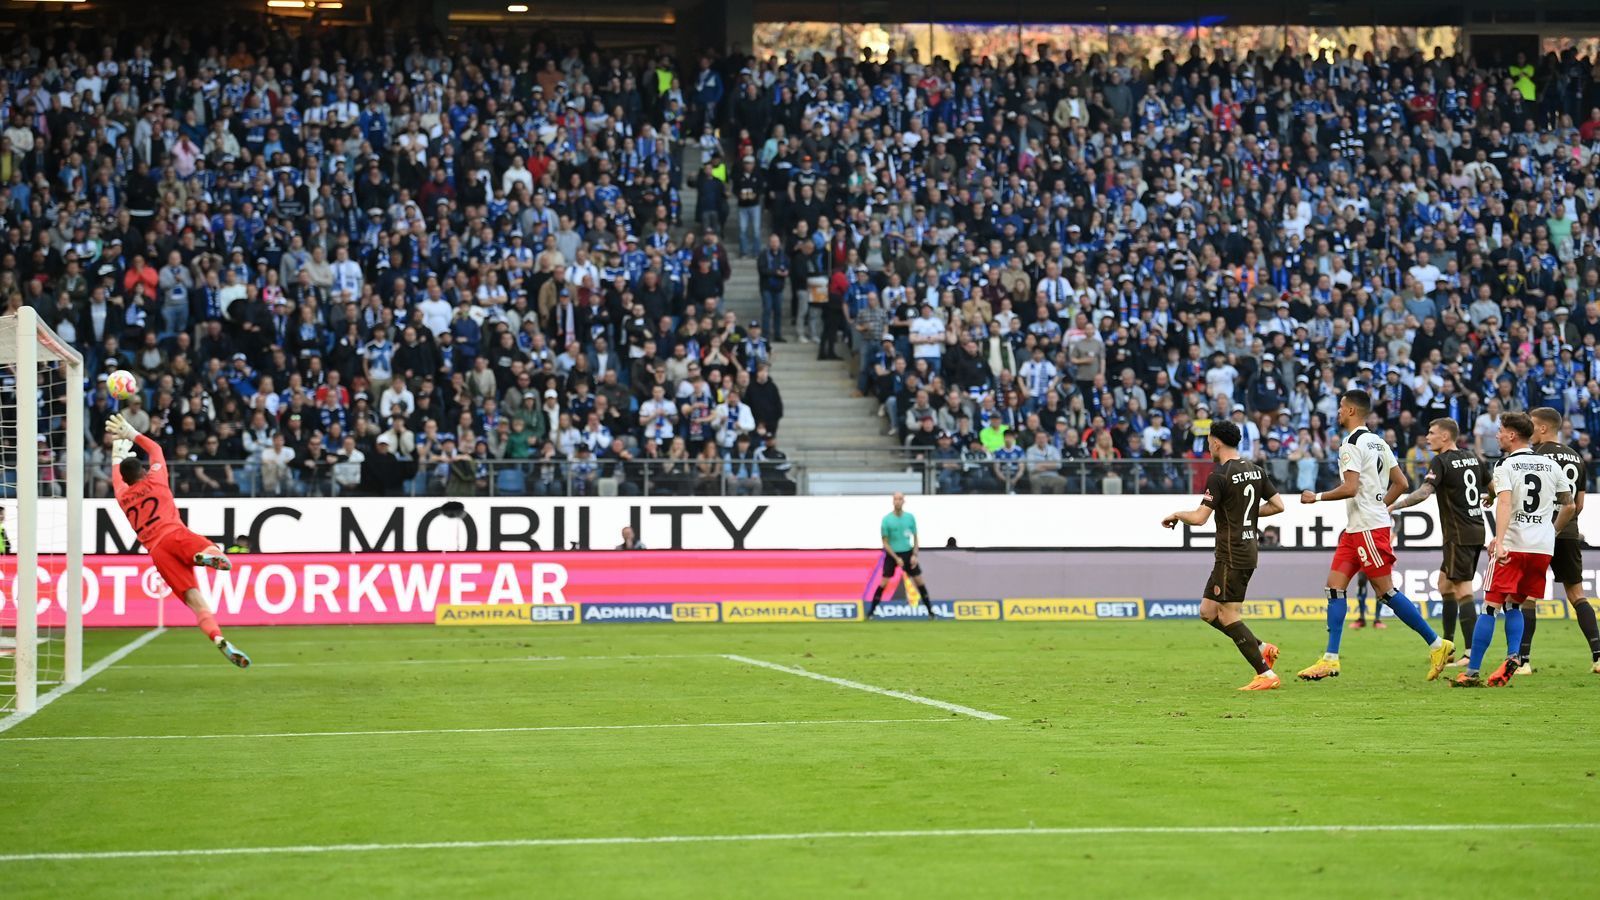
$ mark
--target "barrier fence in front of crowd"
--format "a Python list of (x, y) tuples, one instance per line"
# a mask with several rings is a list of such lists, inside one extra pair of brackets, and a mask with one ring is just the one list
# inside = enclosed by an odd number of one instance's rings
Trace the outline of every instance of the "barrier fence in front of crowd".
[[(275, 469), (250, 460), (169, 461), (175, 491), (179, 497), (402, 496), (768, 496), (882, 493), (893, 490), (924, 494), (1190, 494), (1202, 492), (1211, 461), (1191, 458), (1075, 459), (1042, 465), (1034, 462), (945, 458), (918, 448), (888, 448), (880, 450), (795, 451), (782, 461), (695, 457), (684, 459), (493, 459), (465, 456), (422, 464), (410, 475), (381, 488), (363, 480), (361, 462), (347, 462)], [(1281, 459), (1263, 461), (1281, 491), (1328, 490), (1338, 481), (1333, 461)], [(90, 468), (88, 496), (110, 497), (109, 472)], [(1413, 472), (1413, 483), (1424, 473)]]

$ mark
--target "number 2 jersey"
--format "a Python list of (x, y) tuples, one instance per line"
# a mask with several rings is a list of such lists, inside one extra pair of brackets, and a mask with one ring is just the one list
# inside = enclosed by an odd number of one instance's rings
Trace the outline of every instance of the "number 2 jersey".
[(153, 440), (142, 434), (135, 438), (135, 445), (149, 455), (149, 466), (144, 478), (131, 486), (123, 480), (119, 466), (112, 466), (112, 478), (116, 502), (126, 515), (140, 542), (147, 551), (174, 533), (186, 532), (187, 528), (179, 517), (169, 483), (169, 472), (161, 447)]
[(1502, 539), (1502, 544), (1508, 551), (1548, 555), (1554, 555), (1556, 535), (1554, 524), (1559, 507), (1558, 494), (1571, 491), (1572, 487), (1560, 464), (1550, 457), (1537, 454), (1528, 448), (1521, 448), (1502, 458), (1494, 471), (1493, 486), (1496, 496), (1510, 491), (1512, 503), (1512, 514), (1507, 532)]
[[(1562, 470), (1574, 495), (1583, 490), (1588, 481), (1587, 476), (1587, 466), (1582, 456), (1566, 444), (1551, 441), (1534, 445), (1531, 449), (1535, 453), (1555, 460)], [(1577, 515), (1567, 525), (1557, 536), (1560, 540), (1580, 540), (1580, 535), (1578, 530)]]
[(1389, 488), (1390, 474), (1396, 463), (1392, 450), (1384, 440), (1364, 426), (1353, 431), (1339, 448), (1339, 473), (1355, 471), (1360, 476), (1355, 496), (1344, 500), (1347, 517), (1346, 532), (1365, 532), (1391, 527), (1392, 519), (1384, 500)]
[(1207, 478), (1202, 505), (1214, 510), (1216, 527), (1215, 550), (1217, 561), (1233, 569), (1248, 570), (1257, 567), (1259, 531), (1258, 522), (1260, 504), (1277, 495), (1278, 490), (1262, 468), (1250, 462), (1235, 457), (1215, 468)]
[(1456, 449), (1437, 454), (1430, 463), (1423, 482), (1433, 487), (1438, 505), (1443, 544), (1481, 547), (1486, 543), (1482, 499), (1489, 484), (1487, 470), (1482, 460), (1471, 451)]

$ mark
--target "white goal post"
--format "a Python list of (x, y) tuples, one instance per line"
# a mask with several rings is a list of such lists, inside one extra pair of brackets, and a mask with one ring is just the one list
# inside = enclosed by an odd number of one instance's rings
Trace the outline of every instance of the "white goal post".
[[(11, 583), (0, 585), (0, 632), (11, 630), (0, 652), (11, 657), (10, 673), (0, 666), (0, 719), (7, 714), (30, 714), (37, 708), (40, 684), (74, 685), (82, 680), (82, 525), (84, 486), (85, 367), (82, 355), (39, 319), (34, 309), (23, 307), (14, 315), (0, 316), (0, 376), (12, 379), (11, 401), (0, 408), (0, 510), (6, 513), (4, 524), (10, 557), (1, 568)], [(64, 547), (66, 553), (40, 558), (41, 543)]]

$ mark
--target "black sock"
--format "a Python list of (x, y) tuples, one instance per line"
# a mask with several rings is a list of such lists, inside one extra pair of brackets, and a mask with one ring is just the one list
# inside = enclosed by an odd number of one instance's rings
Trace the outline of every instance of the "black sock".
[(884, 588), (881, 583), (875, 590), (865, 618), (871, 618), (875, 613), (881, 601)]
[(1531, 655), (1531, 647), (1537, 622), (1537, 600), (1520, 605), (1524, 621), (1524, 628), (1522, 636), (1519, 657), (1522, 662), (1526, 663)]
[(1597, 623), (1596, 614), (1588, 599), (1584, 598), (1572, 602), (1575, 617), (1589, 645), (1593, 661), (1600, 662), (1600, 627)]
[(1476, 606), (1472, 598), (1469, 594), (1466, 598), (1458, 598), (1454, 604), (1457, 608), (1463, 642), (1465, 650), (1470, 652), (1476, 626), (1477, 616)]
[(1240, 653), (1259, 675), (1266, 672), (1268, 668), (1261, 655), (1261, 642), (1253, 634), (1245, 623), (1241, 620), (1225, 626), (1215, 625), (1234, 642)]
[(1220, 621), (1219, 619), (1214, 618), (1212, 619), (1204, 620), (1208, 625), (1216, 630), (1225, 634), (1227, 633), (1226, 628)]
[(921, 596), (923, 605), (925, 605), (931, 618), (933, 615), (933, 605), (931, 597), (925, 585), (919, 584), (918, 589)]
[(1457, 624), (1458, 612), (1457, 605), (1452, 598), (1445, 598), (1442, 607), (1442, 636), (1444, 640), (1453, 642)]

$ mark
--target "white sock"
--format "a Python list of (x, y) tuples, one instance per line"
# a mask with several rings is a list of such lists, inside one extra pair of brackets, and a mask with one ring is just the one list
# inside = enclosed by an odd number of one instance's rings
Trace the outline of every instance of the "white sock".
[(1430, 649), (1436, 650), (1442, 647), (1443, 643), (1443, 639), (1437, 636), (1430, 645)]
[(1339, 653), (1325, 652), (1323, 658), (1328, 661), (1338, 661), (1339, 657)]
[(1262, 676), (1271, 677), (1277, 677), (1275, 672), (1270, 668), (1261, 674)]

